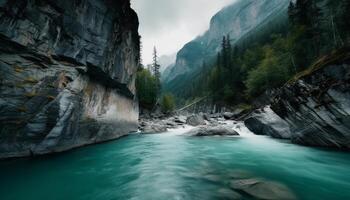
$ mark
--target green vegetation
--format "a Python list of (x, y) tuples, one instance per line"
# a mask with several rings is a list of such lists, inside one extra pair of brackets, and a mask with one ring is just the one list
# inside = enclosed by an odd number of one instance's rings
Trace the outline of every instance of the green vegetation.
[(27, 93), (24, 95), (28, 98), (32, 98), (38, 95), (37, 94), (36, 92), (29, 92), (31, 93)]
[(136, 85), (137, 92), (141, 108), (152, 110), (156, 108), (156, 106), (160, 106), (161, 110), (165, 113), (169, 113), (173, 111), (175, 107), (175, 102), (174, 97), (170, 94), (164, 94), (160, 99), (161, 92), (161, 88), (160, 77), (161, 79), (160, 66), (158, 60), (157, 51), (154, 46), (153, 60), (153, 64), (148, 67), (148, 70), (142, 66), (137, 74)]
[(136, 86), (138, 94), (139, 101), (141, 106), (145, 108), (152, 109), (155, 105), (157, 101), (158, 92), (158, 88), (157, 85), (158, 85), (156, 77), (152, 75), (150, 71), (147, 69), (141, 69), (137, 74)]
[[(196, 77), (189, 86), (186, 91), (182, 91), (184, 100), (193, 99), (203, 96), (210, 95), (215, 103), (227, 105), (236, 105), (242, 103), (249, 103), (255, 98), (261, 95), (267, 90), (277, 88), (289, 81), (309, 73), (325, 63), (329, 62), (329, 57), (324, 56), (330, 54), (338, 49), (344, 49), (350, 45), (350, 2), (347, 0), (338, 0), (340, 1), (328, 0), (319, 1), (313, 0), (297, 0), (295, 3), (291, 2), (288, 11), (288, 17), (284, 20), (276, 20), (249, 34), (244, 38), (238, 41), (234, 41), (233, 45), (229, 35), (222, 38), (221, 51), (218, 53), (216, 61), (209, 65), (204, 64), (201, 71), (201, 74)], [(344, 55), (338, 51), (337, 51), (339, 55)]]
[(169, 113), (173, 111), (175, 107), (175, 102), (174, 97), (170, 94), (164, 94), (161, 99), (161, 106), (162, 112), (167, 113)]

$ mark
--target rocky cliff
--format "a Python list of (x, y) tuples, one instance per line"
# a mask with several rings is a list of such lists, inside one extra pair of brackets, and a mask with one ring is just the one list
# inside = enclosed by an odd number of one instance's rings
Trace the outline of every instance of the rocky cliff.
[(294, 143), (310, 146), (328, 147), (342, 149), (350, 149), (350, 49), (344, 49), (321, 59), (310, 68), (297, 76), (295, 80), (291, 81), (280, 89), (275, 91), (271, 103), (271, 108), (266, 108), (253, 113), (245, 122), (248, 128), (255, 133), (269, 135), (273, 137), (289, 139)]
[(221, 43), (223, 36), (230, 35), (231, 43), (235, 44), (254, 31), (258, 33), (260, 28), (274, 21), (287, 19), (287, 10), (290, 0), (240, 0), (223, 9), (213, 16), (210, 22), (210, 27), (207, 32), (186, 44), (177, 54), (176, 63), (175, 65), (167, 69), (167, 73), (163, 75), (163, 83), (164, 89), (175, 94), (182, 92), (182, 89), (188, 87), (187, 82), (191, 80), (197, 75), (201, 73), (203, 62), (211, 62), (216, 56), (221, 49)]
[(60, 0), (0, 0), (0, 154), (0, 158), (17, 157), (59, 152), (85, 145), (111, 140), (137, 130), (138, 106), (135, 94), (134, 82), (139, 61), (139, 48), (138, 19), (136, 13), (131, 9), (129, 0), (74, 0), (70, 1)]

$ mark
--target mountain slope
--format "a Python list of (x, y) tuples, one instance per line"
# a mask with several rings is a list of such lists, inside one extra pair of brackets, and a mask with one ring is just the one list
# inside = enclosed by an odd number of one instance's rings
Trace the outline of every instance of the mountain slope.
[(201, 72), (201, 67), (204, 62), (209, 62), (214, 59), (220, 48), (222, 37), (229, 34), (233, 44), (236, 43), (254, 31), (257, 32), (262, 27), (272, 21), (287, 16), (287, 10), (290, 0), (241, 0), (219, 11), (211, 20), (209, 30), (201, 36), (186, 44), (177, 54), (176, 64), (171, 68), (167, 70), (169, 71), (163, 78), (163, 84), (164, 90), (176, 94), (183, 88), (186, 87), (186, 81), (190, 80)]
[(162, 73), (170, 66), (174, 64), (176, 60), (176, 53), (172, 53), (174, 54), (160, 56), (158, 60), (159, 65), (161, 66), (160, 71)]

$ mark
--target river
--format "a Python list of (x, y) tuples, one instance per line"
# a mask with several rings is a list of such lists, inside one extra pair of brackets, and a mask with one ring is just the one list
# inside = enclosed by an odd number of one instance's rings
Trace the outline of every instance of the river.
[[(78, 149), (60, 154), (32, 159), (23, 159), (0, 162), (0, 192), (2, 200), (86, 200), (115, 200), (136, 199), (145, 200), (196, 199), (200, 200), (211, 199), (231, 199), (229, 184), (233, 177), (263, 178), (270, 181), (278, 182), (287, 186), (295, 195), (298, 199), (313, 200), (343, 200), (350, 199), (350, 154), (345, 152), (339, 152), (300, 146), (262, 136), (255, 136), (245, 133), (240, 137), (208, 137), (200, 138), (181, 135), (182, 129), (165, 134), (151, 135), (142, 135), (136, 134), (111, 142)], [(253, 199), (247, 195), (241, 193), (243, 199)]]

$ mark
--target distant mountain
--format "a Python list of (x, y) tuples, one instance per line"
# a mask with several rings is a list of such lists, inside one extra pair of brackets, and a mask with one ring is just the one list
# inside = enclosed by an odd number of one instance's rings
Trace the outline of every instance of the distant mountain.
[(163, 86), (165, 91), (169, 91), (175, 93), (182, 90), (180, 89), (186, 86), (186, 82), (190, 80), (199, 73), (204, 62), (207, 62), (213, 59), (220, 50), (221, 41), (223, 36), (229, 34), (233, 44), (237, 42), (254, 30), (258, 31), (259, 27), (273, 20), (282, 16), (287, 16), (287, 11), (290, 0), (240, 0), (235, 3), (221, 10), (216, 15), (211, 18), (209, 30), (202, 35), (187, 44), (178, 52), (175, 65), (167, 69), (167, 73), (163, 74)]
[(176, 53), (174, 53), (170, 55), (166, 55), (160, 56), (158, 61), (161, 67), (160, 70), (161, 74), (162, 73), (171, 65), (175, 64), (176, 58)]

